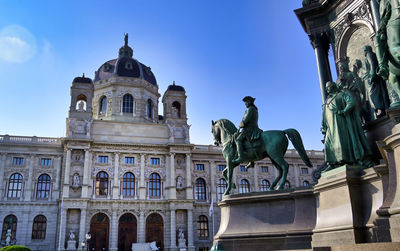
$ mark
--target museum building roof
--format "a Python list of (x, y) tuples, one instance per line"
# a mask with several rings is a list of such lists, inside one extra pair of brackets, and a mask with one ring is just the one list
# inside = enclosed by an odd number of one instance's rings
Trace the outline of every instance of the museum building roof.
[(128, 46), (128, 41), (126, 36), (125, 43), (119, 50), (119, 54), (118, 58), (110, 60), (101, 65), (99, 69), (95, 73), (95, 77), (94, 82), (110, 78), (114, 76), (129, 77), (143, 79), (155, 86), (157, 86), (157, 82), (155, 77), (151, 70), (151, 68), (143, 64), (134, 58), (133, 57), (133, 52), (132, 48)]

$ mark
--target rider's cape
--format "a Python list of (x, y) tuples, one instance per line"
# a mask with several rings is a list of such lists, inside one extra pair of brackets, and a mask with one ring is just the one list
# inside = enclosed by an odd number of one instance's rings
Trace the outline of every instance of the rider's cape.
[(243, 129), (242, 132), (250, 142), (254, 141), (260, 138), (262, 131), (258, 126), (258, 111), (256, 107), (252, 106), (250, 106), (246, 111), (241, 123), (240, 124)]

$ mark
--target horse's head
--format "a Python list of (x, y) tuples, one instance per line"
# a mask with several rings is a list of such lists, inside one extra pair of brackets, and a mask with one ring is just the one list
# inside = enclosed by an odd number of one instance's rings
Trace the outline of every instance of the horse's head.
[(214, 139), (214, 145), (219, 146), (221, 143), (221, 141), (220, 128), (216, 126), (216, 125), (218, 121), (216, 122), (215, 123), (212, 119), (212, 132)]

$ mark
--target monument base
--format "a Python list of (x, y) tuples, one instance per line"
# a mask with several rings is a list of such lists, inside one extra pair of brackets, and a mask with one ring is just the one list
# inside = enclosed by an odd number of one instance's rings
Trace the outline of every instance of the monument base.
[(71, 240), (67, 241), (67, 250), (76, 250), (76, 241), (74, 240)]
[(213, 239), (223, 244), (226, 251), (252, 250), (305, 249), (311, 248), (311, 238), (316, 219), (316, 205), (312, 188), (305, 189), (264, 192), (259, 192), (244, 194), (238, 194), (224, 197), (222, 201), (218, 204), (221, 209), (221, 221), (219, 230)]

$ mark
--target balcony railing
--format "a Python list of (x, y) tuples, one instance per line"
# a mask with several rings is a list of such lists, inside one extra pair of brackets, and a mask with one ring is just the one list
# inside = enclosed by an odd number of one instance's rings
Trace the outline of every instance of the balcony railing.
[(27, 143), (42, 144), (51, 144), (56, 145), (61, 144), (61, 139), (59, 138), (42, 137), (30, 136), (20, 136), (4, 135), (0, 135), (0, 143), (23, 143), (23, 144)]

